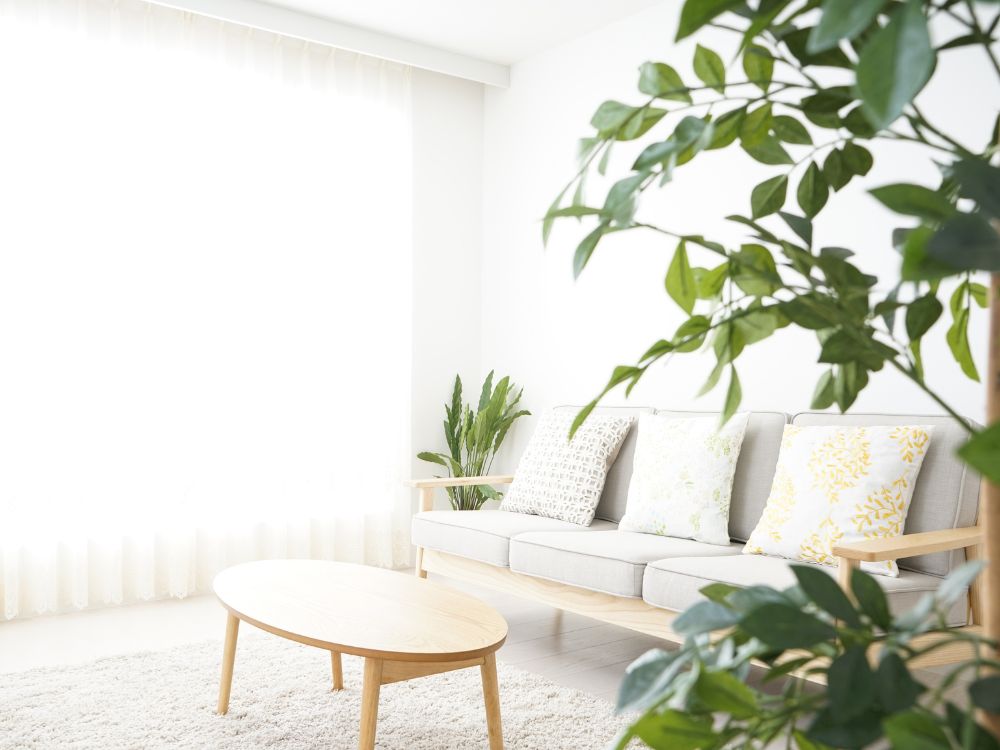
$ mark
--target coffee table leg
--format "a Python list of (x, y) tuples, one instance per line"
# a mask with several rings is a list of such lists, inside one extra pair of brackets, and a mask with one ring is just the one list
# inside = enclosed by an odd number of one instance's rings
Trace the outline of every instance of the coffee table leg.
[(337, 691), (343, 689), (343, 678), (341, 652), (331, 651), (332, 681), (332, 690)]
[(490, 750), (503, 750), (503, 741), (498, 678), (497, 678), (495, 654), (491, 653), (485, 656), (481, 669), (482, 680)]
[(222, 716), (228, 712), (236, 649), (239, 625), (239, 619), (234, 615), (230, 613), (227, 619), (225, 640), (217, 712)]
[(364, 666), (364, 676), (359, 737), (359, 750), (374, 750), (375, 742), (379, 696), (382, 679), (383, 661), (379, 659), (366, 658)]

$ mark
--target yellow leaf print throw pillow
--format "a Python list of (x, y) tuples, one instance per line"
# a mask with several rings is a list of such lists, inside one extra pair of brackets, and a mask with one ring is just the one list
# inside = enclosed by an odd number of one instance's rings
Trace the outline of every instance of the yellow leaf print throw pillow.
[(734, 416), (720, 429), (718, 416), (676, 418), (653, 414), (640, 414), (633, 469), (628, 492), (626, 511), (619, 525), (621, 530), (692, 539), (716, 545), (730, 545), (728, 526), (730, 501), (734, 475), (749, 415), (743, 412)]
[[(776, 471), (766, 507), (744, 550), (744, 554), (761, 554), (828, 565), (837, 565), (832, 549), (835, 545), (864, 539), (897, 537), (902, 534), (916, 479), (931, 440), (932, 426), (882, 426), (848, 427), (785, 425)], [(898, 577), (898, 568), (893, 560), (873, 563), (862, 563), (862, 568), (871, 573)]]

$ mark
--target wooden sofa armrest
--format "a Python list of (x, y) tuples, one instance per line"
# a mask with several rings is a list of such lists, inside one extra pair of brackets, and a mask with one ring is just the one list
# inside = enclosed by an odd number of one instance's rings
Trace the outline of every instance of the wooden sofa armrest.
[(419, 490), (419, 498), (418, 509), (421, 512), (433, 510), (433, 493), (436, 488), (482, 485), (498, 485), (509, 484), (514, 480), (512, 475), (490, 475), (477, 477), (444, 477), (425, 479), (409, 479), (406, 484)]
[(447, 477), (424, 479), (412, 479), (405, 482), (409, 486), (420, 489), (428, 489), (476, 485), (497, 485), (510, 484), (513, 480), (513, 476), (507, 475), (491, 475), (478, 477)]
[(889, 538), (862, 540), (834, 546), (833, 556), (853, 561), (876, 562), (974, 546), (982, 542), (983, 536), (981, 527), (968, 527), (910, 534)]

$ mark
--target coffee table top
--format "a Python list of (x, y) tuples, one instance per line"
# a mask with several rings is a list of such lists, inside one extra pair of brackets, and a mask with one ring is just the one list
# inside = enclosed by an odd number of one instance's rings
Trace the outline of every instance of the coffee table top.
[(214, 578), (214, 591), (225, 608), (241, 619), (271, 633), (306, 644), (359, 656), (418, 662), (474, 659), (497, 650), (507, 637), (507, 624), (498, 612), (477, 599), (432, 582), (398, 572), (354, 564), (309, 560), (275, 560), (246, 563), (227, 569)]

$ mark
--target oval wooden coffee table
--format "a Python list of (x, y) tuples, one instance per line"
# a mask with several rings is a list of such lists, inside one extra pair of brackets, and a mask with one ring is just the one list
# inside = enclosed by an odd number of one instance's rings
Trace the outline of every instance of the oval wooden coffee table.
[(214, 580), (214, 591), (228, 613), (218, 706), (220, 715), (228, 711), (239, 623), (243, 621), (276, 635), (331, 652), (333, 690), (343, 688), (341, 653), (365, 658), (359, 742), (361, 750), (374, 749), (380, 687), (386, 684), (479, 665), (481, 673), (490, 750), (502, 750), (503, 746), (495, 652), (507, 638), (507, 624), (497, 612), (479, 600), (431, 582), (392, 571), (351, 564), (306, 560), (274, 560), (242, 564), (223, 571)]

